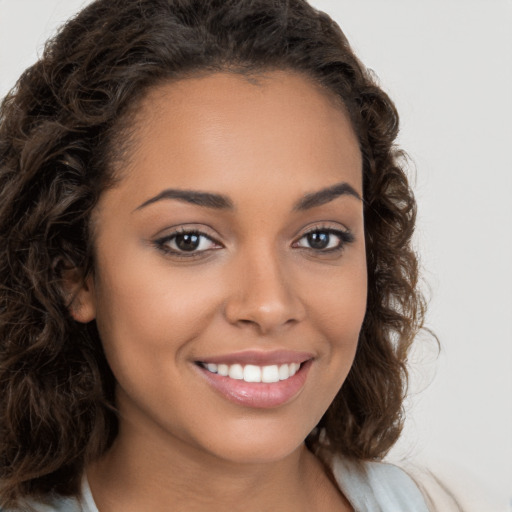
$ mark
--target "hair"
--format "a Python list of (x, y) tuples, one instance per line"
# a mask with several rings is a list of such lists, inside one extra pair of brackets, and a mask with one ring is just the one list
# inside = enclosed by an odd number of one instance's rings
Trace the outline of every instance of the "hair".
[(62, 273), (75, 268), (83, 278), (95, 270), (89, 218), (102, 192), (115, 183), (115, 163), (128, 155), (132, 114), (152, 86), (200, 73), (229, 72), (248, 74), (280, 69), (298, 72), (337, 96), (346, 109), (358, 139), (363, 160), (363, 192), (368, 275), (367, 307), (353, 366), (339, 393), (306, 442), (313, 451), (327, 446), (331, 452), (358, 459), (381, 459), (396, 441), (403, 425), (403, 402), (407, 387), (407, 353), (424, 320), (425, 302), (418, 288), (418, 262), (411, 245), (417, 207), (404, 170), (404, 156), (394, 143), (399, 128), (395, 106), (353, 52), (340, 28), (329, 16), (298, 0), (97, 0), (67, 22), (45, 48), (41, 60), (25, 71), (1, 104), (0, 117), (0, 505), (16, 505), (22, 498), (56, 492), (69, 495), (78, 493), (80, 477), (85, 465), (107, 451), (118, 431), (114, 397), (115, 382), (104, 355), (95, 323), (79, 324), (69, 314), (69, 298), (62, 291)]

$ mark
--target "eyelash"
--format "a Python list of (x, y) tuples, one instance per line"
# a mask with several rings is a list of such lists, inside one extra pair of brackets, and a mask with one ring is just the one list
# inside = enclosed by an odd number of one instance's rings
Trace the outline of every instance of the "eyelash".
[[(157, 239), (154, 243), (158, 249), (167, 254), (180, 258), (192, 258), (223, 246), (210, 236), (198, 230), (183, 228), (167, 236)], [(348, 230), (336, 229), (328, 227), (316, 226), (303, 234), (297, 241), (292, 244), (292, 247), (299, 248), (322, 254), (340, 252), (344, 249), (346, 245), (354, 242), (354, 235)], [(200, 241), (205, 239), (218, 247), (187, 252), (178, 248), (174, 249), (170, 247), (170, 243), (176, 243), (176, 238), (181, 235), (200, 238), (198, 247), (202, 246)], [(330, 236), (333, 235), (339, 239), (338, 243), (333, 247), (323, 248), (303, 247), (298, 245), (300, 241), (316, 233), (317, 234), (325, 234), (329, 235), (328, 242), (331, 243)]]
[(174, 249), (169, 245), (174, 242), (177, 237), (181, 235), (184, 236), (198, 237), (200, 240), (199, 244), (201, 244), (201, 240), (207, 240), (213, 244), (219, 246), (216, 248), (222, 248), (221, 244), (219, 243), (210, 236), (196, 229), (187, 229), (183, 228), (174, 232), (169, 235), (156, 240), (154, 241), (157, 248), (166, 254), (182, 258), (189, 258), (196, 257), (201, 254), (213, 249), (204, 249), (199, 251), (195, 250), (189, 252), (178, 249), (180, 248)]
[(301, 247), (301, 248), (323, 254), (328, 254), (342, 251), (346, 245), (352, 243), (355, 239), (353, 234), (348, 230), (337, 229), (329, 227), (315, 226), (304, 233), (293, 245), (295, 248), (301, 239), (302, 240), (313, 234), (327, 234), (329, 237), (329, 244), (330, 242), (330, 236), (333, 235), (339, 239), (338, 243), (333, 247), (321, 249), (316, 249), (312, 247)]

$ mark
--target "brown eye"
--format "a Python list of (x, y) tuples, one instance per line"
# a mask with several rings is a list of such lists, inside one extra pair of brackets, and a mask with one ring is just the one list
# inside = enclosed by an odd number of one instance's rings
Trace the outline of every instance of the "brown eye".
[(179, 231), (155, 241), (157, 247), (164, 252), (179, 256), (198, 255), (207, 251), (220, 248), (221, 246), (204, 233), (197, 231)]
[(310, 233), (306, 236), (309, 246), (314, 249), (324, 249), (328, 248), (330, 243), (331, 237), (330, 233), (322, 232), (314, 232)]
[(348, 243), (353, 242), (354, 238), (352, 234), (349, 231), (345, 231), (333, 229), (315, 229), (302, 236), (293, 246), (297, 247), (309, 249), (316, 251), (335, 251), (344, 247)]
[(193, 233), (184, 233), (175, 236), (174, 241), (175, 244), (178, 249), (187, 252), (194, 251), (200, 246), (201, 240), (201, 236), (197, 234)]

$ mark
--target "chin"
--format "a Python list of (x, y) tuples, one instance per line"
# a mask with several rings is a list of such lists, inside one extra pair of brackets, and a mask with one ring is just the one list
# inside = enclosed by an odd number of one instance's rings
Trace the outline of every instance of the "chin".
[(226, 461), (237, 464), (264, 464), (275, 463), (285, 459), (291, 455), (303, 445), (303, 439), (296, 443), (291, 443), (289, 439), (284, 439), (280, 438), (271, 443), (267, 440), (261, 440), (247, 439), (241, 442), (231, 442), (227, 448), (216, 455)]
[(302, 446), (305, 439), (314, 426), (301, 424), (299, 419), (293, 423), (276, 420), (256, 421), (249, 418), (245, 418), (232, 425), (223, 425), (221, 436), (202, 440), (198, 443), (211, 454), (220, 459), (239, 464), (257, 464), (274, 463), (287, 458)]

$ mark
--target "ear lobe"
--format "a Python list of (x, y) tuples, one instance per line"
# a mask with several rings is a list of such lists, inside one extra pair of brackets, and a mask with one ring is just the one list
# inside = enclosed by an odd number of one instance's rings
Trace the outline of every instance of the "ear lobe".
[(96, 307), (94, 297), (94, 289), (93, 276), (89, 275), (86, 279), (82, 281), (81, 285), (77, 292), (72, 297), (69, 309), (71, 316), (77, 321), (83, 323), (87, 323), (95, 319), (96, 315)]
[(78, 322), (83, 323), (87, 323), (95, 319), (96, 315), (96, 308), (94, 294), (94, 279), (92, 273), (84, 278), (79, 270), (75, 268), (73, 269), (68, 268), (63, 271), (61, 276), (63, 292), (70, 315)]

